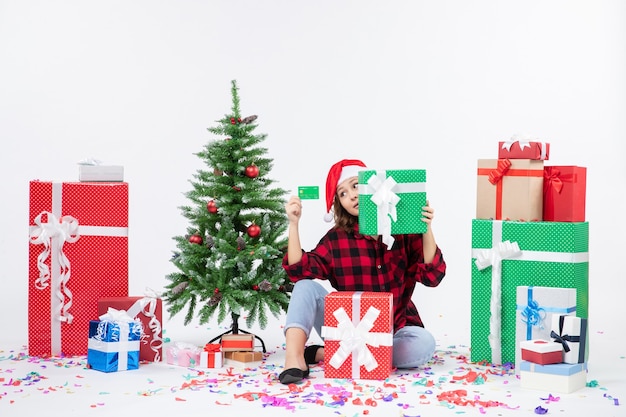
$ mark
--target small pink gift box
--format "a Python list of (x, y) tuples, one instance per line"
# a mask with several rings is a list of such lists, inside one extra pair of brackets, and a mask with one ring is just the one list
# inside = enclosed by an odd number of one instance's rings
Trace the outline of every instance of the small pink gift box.
[(168, 364), (187, 367), (194, 367), (200, 364), (200, 356), (202, 349), (198, 346), (189, 343), (181, 342), (173, 342), (166, 347), (166, 360)]
[(542, 365), (562, 363), (563, 361), (563, 354), (562, 345), (553, 341), (541, 340), (528, 340), (520, 342), (522, 360)]

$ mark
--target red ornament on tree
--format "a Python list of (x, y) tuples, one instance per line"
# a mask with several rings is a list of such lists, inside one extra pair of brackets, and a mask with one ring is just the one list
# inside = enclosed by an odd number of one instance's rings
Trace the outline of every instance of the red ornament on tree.
[(247, 166), (245, 170), (245, 175), (250, 178), (256, 178), (259, 174), (259, 167), (254, 164), (250, 164), (252, 165)]
[(203, 239), (202, 238), (198, 233), (191, 235), (189, 238), (189, 242), (193, 244), (197, 244), (200, 245), (203, 243)]
[(207, 204), (207, 208), (208, 212), (213, 214), (217, 213), (218, 209), (216, 204), (214, 200), (210, 200)]
[(252, 286), (252, 289), (256, 291), (257, 291), (259, 290), (259, 286), (255, 284), (255, 285)]
[(260, 226), (257, 225), (253, 223), (253, 224), (248, 227), (247, 230), (247, 234), (252, 238), (258, 237), (260, 235), (261, 231), (261, 230)]

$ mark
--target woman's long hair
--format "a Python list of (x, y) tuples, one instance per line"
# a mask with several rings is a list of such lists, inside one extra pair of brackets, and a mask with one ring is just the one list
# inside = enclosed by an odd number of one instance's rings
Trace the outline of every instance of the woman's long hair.
[(341, 204), (339, 198), (336, 193), (334, 197), (333, 207), (334, 219), (336, 227), (340, 228), (347, 232), (351, 232), (354, 231), (354, 227), (358, 222), (358, 217), (354, 216), (347, 212)]

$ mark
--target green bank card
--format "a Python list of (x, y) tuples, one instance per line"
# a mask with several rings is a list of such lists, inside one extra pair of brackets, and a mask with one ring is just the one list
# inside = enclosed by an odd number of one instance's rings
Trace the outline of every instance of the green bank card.
[(319, 199), (319, 187), (317, 186), (299, 186), (298, 189), (298, 196), (302, 199)]

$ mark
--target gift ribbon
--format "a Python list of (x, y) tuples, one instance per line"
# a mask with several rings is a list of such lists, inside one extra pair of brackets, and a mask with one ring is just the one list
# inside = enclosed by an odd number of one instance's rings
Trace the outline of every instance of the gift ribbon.
[[(42, 244), (44, 248), (37, 258), (37, 263), (39, 275), (34, 284), (38, 290), (44, 290), (52, 283), (51, 297), (52, 312), (51, 316), (53, 327), (55, 322), (72, 324), (73, 316), (69, 311), (72, 305), (73, 297), (71, 292), (67, 285), (71, 275), (71, 266), (69, 260), (63, 251), (63, 247), (66, 242), (73, 243), (79, 239), (78, 228), (78, 222), (73, 216), (64, 216), (59, 219), (52, 213), (45, 211), (34, 218), (35, 227), (30, 233), (30, 244)], [(49, 256), (51, 258), (50, 263), (53, 271), (59, 271), (51, 276), (50, 270), (46, 262)], [(58, 336), (60, 339), (60, 327)], [(42, 220), (45, 215), (46, 221)]]
[(517, 305), (516, 309), (521, 310), (522, 322), (527, 324), (526, 340), (530, 340), (533, 338), (532, 331), (533, 326), (541, 329), (545, 328), (543, 324), (548, 313), (554, 313), (566, 315), (576, 311), (576, 306), (560, 307), (540, 306), (539, 302), (534, 299), (533, 292), (533, 287), (529, 286), (527, 290), (527, 305)]
[(563, 182), (560, 176), (560, 170), (553, 168), (551, 169), (544, 169), (544, 194), (546, 194), (551, 188), (555, 190), (559, 195), (563, 187)]
[(395, 239), (391, 235), (391, 221), (397, 221), (397, 203), (401, 200), (393, 190), (397, 183), (391, 176), (386, 178), (386, 175), (383, 171), (370, 177), (368, 184), (375, 190), (370, 199), (377, 207), (377, 227), (384, 243), (386, 244), (388, 249), (391, 248)]
[(374, 347), (385, 346), (392, 346), (393, 338), (392, 333), (370, 332), (376, 320), (380, 314), (380, 310), (370, 306), (364, 316), (359, 321), (361, 298), (362, 292), (355, 292), (352, 298), (352, 320), (342, 306), (333, 313), (338, 322), (337, 327), (322, 326), (322, 338), (340, 341), (338, 349), (329, 360), (329, 364), (337, 369), (352, 355), (352, 377), (357, 379), (360, 375), (359, 367), (363, 365), (368, 372), (379, 366), (368, 346)]
[[(83, 235), (100, 236), (127, 237), (128, 233), (128, 227), (115, 227), (80, 225), (78, 220), (70, 215), (62, 216), (62, 194), (63, 184), (59, 182), (52, 182), (51, 212), (43, 211), (34, 218), (35, 225), (29, 226), (30, 244), (42, 244), (44, 247), (37, 260), (39, 275), (34, 284), (38, 290), (44, 290), (50, 285), (51, 309), (51, 332), (50, 336), (51, 356), (62, 354), (61, 331), (62, 323), (72, 324), (73, 317), (69, 310), (72, 305), (73, 297), (68, 285), (70, 277), (70, 262), (63, 252), (63, 246), (65, 242), (74, 243)], [(50, 269), (44, 262), (50, 256)], [(47, 222), (42, 221), (43, 215), (47, 215)]]
[(492, 352), (492, 362), (496, 364), (501, 364), (501, 276), (502, 260), (516, 257), (520, 255), (521, 251), (517, 243), (508, 241), (503, 242), (499, 241), (492, 249), (478, 253), (475, 262), (478, 269), (481, 270), (491, 266), (492, 270), (490, 310), (491, 312), (489, 342)]
[(367, 184), (359, 184), (359, 194), (368, 195), (372, 194), (370, 198), (377, 208), (377, 229), (382, 236), (384, 242), (390, 250), (395, 240), (391, 235), (391, 229), (392, 221), (397, 222), (397, 205), (401, 199), (397, 194), (404, 193), (424, 193), (426, 188), (424, 182), (398, 183), (391, 176), (386, 177), (386, 171), (379, 171), (368, 179)]
[(146, 288), (146, 293), (150, 293), (152, 294), (138, 300), (128, 309), (128, 314), (132, 317), (137, 317), (140, 313), (149, 318), (148, 324), (152, 337), (149, 345), (154, 354), (153, 361), (158, 363), (161, 359), (161, 352), (163, 341), (161, 336), (162, 326), (156, 314), (156, 310), (158, 301), (158, 295), (152, 290)]
[(554, 252), (522, 250), (516, 242), (502, 241), (502, 221), (492, 221), (492, 249), (472, 249), (472, 256), (478, 269), (483, 270), (491, 265), (491, 273), (490, 328), (489, 342), (492, 352), (492, 363), (501, 365), (501, 312), (502, 308), (501, 303), (502, 260), (513, 258), (520, 261), (556, 262), (561, 263), (581, 263), (588, 262), (588, 252), (579, 252), (575, 253), (565, 252)]
[(562, 344), (563, 348), (563, 349), (566, 353), (570, 351), (570, 348), (567, 342), (580, 342), (580, 340), (579, 336), (560, 335), (553, 331), (551, 331), (550, 337), (554, 339), (555, 342)]
[(208, 343), (204, 346), (203, 350), (210, 353), (213, 352), (219, 352), (220, 350), (221, 345), (219, 344)]
[(570, 320), (575, 319), (574, 317), (561, 315), (559, 318), (558, 333), (553, 330), (551, 331), (550, 336), (556, 342), (562, 344), (564, 352), (567, 353), (571, 350), (568, 343), (578, 343), (578, 354), (577, 363), (584, 363), (585, 347), (582, 342), (586, 340), (586, 334), (587, 328), (585, 319), (580, 319), (580, 323), (579, 336), (563, 334), (563, 330), (565, 319)]
[(522, 322), (527, 324), (527, 340), (530, 340), (532, 337), (532, 327), (534, 326), (540, 329), (544, 327), (543, 323), (546, 316), (546, 312), (544, 308), (540, 306), (538, 302), (533, 299), (533, 288), (529, 287), (527, 291), (527, 304), (525, 308), (521, 311)]
[(503, 182), (502, 180), (504, 176), (511, 177), (543, 177), (543, 170), (521, 169), (511, 169), (512, 162), (508, 159), (498, 159), (496, 169), (490, 168), (477, 168), (477, 175), (487, 175), (490, 183), (496, 186), (496, 202), (495, 219), (498, 220), (502, 219), (502, 204)]
[(494, 185), (500, 182), (503, 177), (509, 169), (512, 164), (509, 159), (498, 159), (496, 169), (490, 171), (488, 177), (489, 182)]

